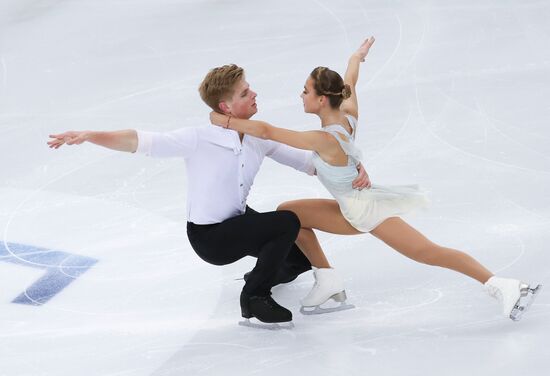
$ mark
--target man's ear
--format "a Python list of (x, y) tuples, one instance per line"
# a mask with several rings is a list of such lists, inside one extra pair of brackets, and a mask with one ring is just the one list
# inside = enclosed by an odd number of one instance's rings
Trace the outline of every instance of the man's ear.
[(230, 108), (225, 101), (223, 101), (219, 103), (218, 106), (221, 112), (225, 114), (229, 114), (231, 112)]

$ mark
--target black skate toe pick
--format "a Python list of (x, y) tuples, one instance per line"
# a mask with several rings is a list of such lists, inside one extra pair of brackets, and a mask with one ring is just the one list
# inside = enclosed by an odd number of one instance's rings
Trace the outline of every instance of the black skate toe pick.
[(240, 299), (242, 317), (249, 319), (250, 318), (255, 317), (260, 321), (266, 323), (280, 323), (292, 321), (292, 312), (281, 306), (272, 299), (270, 295), (262, 296), (249, 295), (243, 292), (242, 291)]

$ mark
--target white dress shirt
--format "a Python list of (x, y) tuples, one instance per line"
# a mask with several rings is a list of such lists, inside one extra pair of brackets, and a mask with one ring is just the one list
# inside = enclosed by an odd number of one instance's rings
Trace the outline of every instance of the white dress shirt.
[(187, 174), (187, 220), (196, 224), (213, 224), (244, 213), (248, 194), (264, 157), (267, 156), (276, 161), (312, 175), (316, 172), (312, 162), (312, 152), (296, 149), (283, 144), (246, 135), (241, 143), (238, 132), (211, 125), (207, 126), (184, 128), (169, 132), (156, 132), (138, 131), (138, 152), (154, 157), (185, 157)]

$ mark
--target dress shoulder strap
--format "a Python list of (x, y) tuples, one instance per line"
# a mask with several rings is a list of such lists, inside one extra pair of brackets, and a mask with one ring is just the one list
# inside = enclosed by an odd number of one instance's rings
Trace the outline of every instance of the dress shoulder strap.
[(349, 115), (345, 115), (352, 129), (352, 133), (351, 135), (354, 140), (356, 136), (357, 123), (359, 121), (353, 116), (348, 114)]
[(333, 124), (335, 125), (330, 125), (323, 128), (324, 131), (333, 135), (345, 153), (347, 155), (351, 158), (355, 165), (359, 164), (362, 158), (362, 154), (360, 150), (355, 146), (354, 141), (353, 135), (350, 135), (342, 126), (338, 124)]

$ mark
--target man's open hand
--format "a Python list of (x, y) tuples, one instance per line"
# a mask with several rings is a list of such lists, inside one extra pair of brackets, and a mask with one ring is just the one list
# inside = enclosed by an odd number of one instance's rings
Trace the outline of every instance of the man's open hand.
[(48, 136), (53, 139), (47, 142), (50, 148), (58, 149), (60, 147), (64, 144), (71, 145), (77, 145), (81, 144), (87, 140), (88, 131), (69, 131), (60, 134), (52, 135)]
[(363, 188), (367, 188), (367, 189), (371, 187), (371, 182), (369, 177), (367, 173), (362, 164), (358, 164), (360, 165), (357, 165), (358, 175), (356, 179), (352, 182), (352, 188), (362, 190)]

